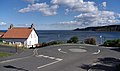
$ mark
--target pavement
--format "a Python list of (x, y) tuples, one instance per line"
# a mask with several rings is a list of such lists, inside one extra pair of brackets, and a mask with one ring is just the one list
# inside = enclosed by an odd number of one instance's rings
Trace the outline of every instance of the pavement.
[(70, 44), (65, 44), (61, 45), (49, 46), (46, 47), (34, 49), (29, 49), (20, 54), (10, 57), (6, 58), (2, 58), (0, 61), (0, 71), (114, 71), (114, 67), (115, 65), (120, 63), (120, 52), (115, 50), (113, 50), (110, 48), (106, 48), (98, 46), (92, 46), (86, 45), (74, 44), (76, 45)]

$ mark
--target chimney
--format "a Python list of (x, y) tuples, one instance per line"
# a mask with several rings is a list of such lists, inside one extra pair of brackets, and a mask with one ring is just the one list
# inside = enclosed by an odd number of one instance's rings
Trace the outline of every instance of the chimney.
[(31, 29), (34, 29), (34, 24), (31, 24)]
[(12, 29), (14, 27), (13, 24), (11, 24), (9, 29)]

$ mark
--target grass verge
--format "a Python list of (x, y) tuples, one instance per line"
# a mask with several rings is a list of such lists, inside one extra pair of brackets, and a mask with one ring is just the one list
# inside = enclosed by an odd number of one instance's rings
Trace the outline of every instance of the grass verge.
[(5, 57), (13, 55), (12, 54), (4, 52), (0, 52), (0, 57)]

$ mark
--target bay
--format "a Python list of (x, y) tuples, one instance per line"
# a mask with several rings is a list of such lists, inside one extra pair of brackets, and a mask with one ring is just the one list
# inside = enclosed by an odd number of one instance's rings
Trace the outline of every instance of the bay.
[(62, 41), (66, 42), (68, 40), (73, 36), (77, 36), (78, 37), (80, 41), (84, 41), (86, 38), (90, 38), (91, 37), (96, 39), (97, 43), (98, 44), (102, 44), (105, 40), (118, 39), (120, 38), (120, 32), (103, 32), (89, 31), (79, 31), (65, 30), (37, 30), (37, 33), (39, 37), (39, 43), (45, 42), (56, 41)]

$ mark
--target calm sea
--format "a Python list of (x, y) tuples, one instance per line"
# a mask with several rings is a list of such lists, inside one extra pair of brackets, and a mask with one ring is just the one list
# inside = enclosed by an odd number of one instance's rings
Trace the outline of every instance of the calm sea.
[(100, 32), (86, 31), (79, 31), (65, 30), (41, 30), (37, 31), (37, 32), (39, 36), (39, 43), (53, 41), (55, 40), (66, 41), (71, 37), (73, 36), (77, 36), (81, 42), (82, 41), (83, 41), (87, 38), (93, 37), (94, 38), (97, 40), (97, 44), (101, 44), (102, 43), (106, 40), (116, 39), (120, 38), (120, 32)]
[[(96, 39), (97, 43), (97, 44), (101, 44), (102, 43), (106, 40), (116, 39), (120, 39), (120, 32), (101, 32), (87, 31), (79, 31), (65, 30), (37, 30), (37, 33), (39, 37), (39, 43), (53, 41), (58, 41), (56, 40), (60, 41), (64, 41), (65, 42), (73, 36), (77, 36), (81, 42), (82, 41), (83, 41), (87, 38), (88, 38), (92, 37)], [(5, 32), (7, 30), (2, 30), (2, 32)]]

